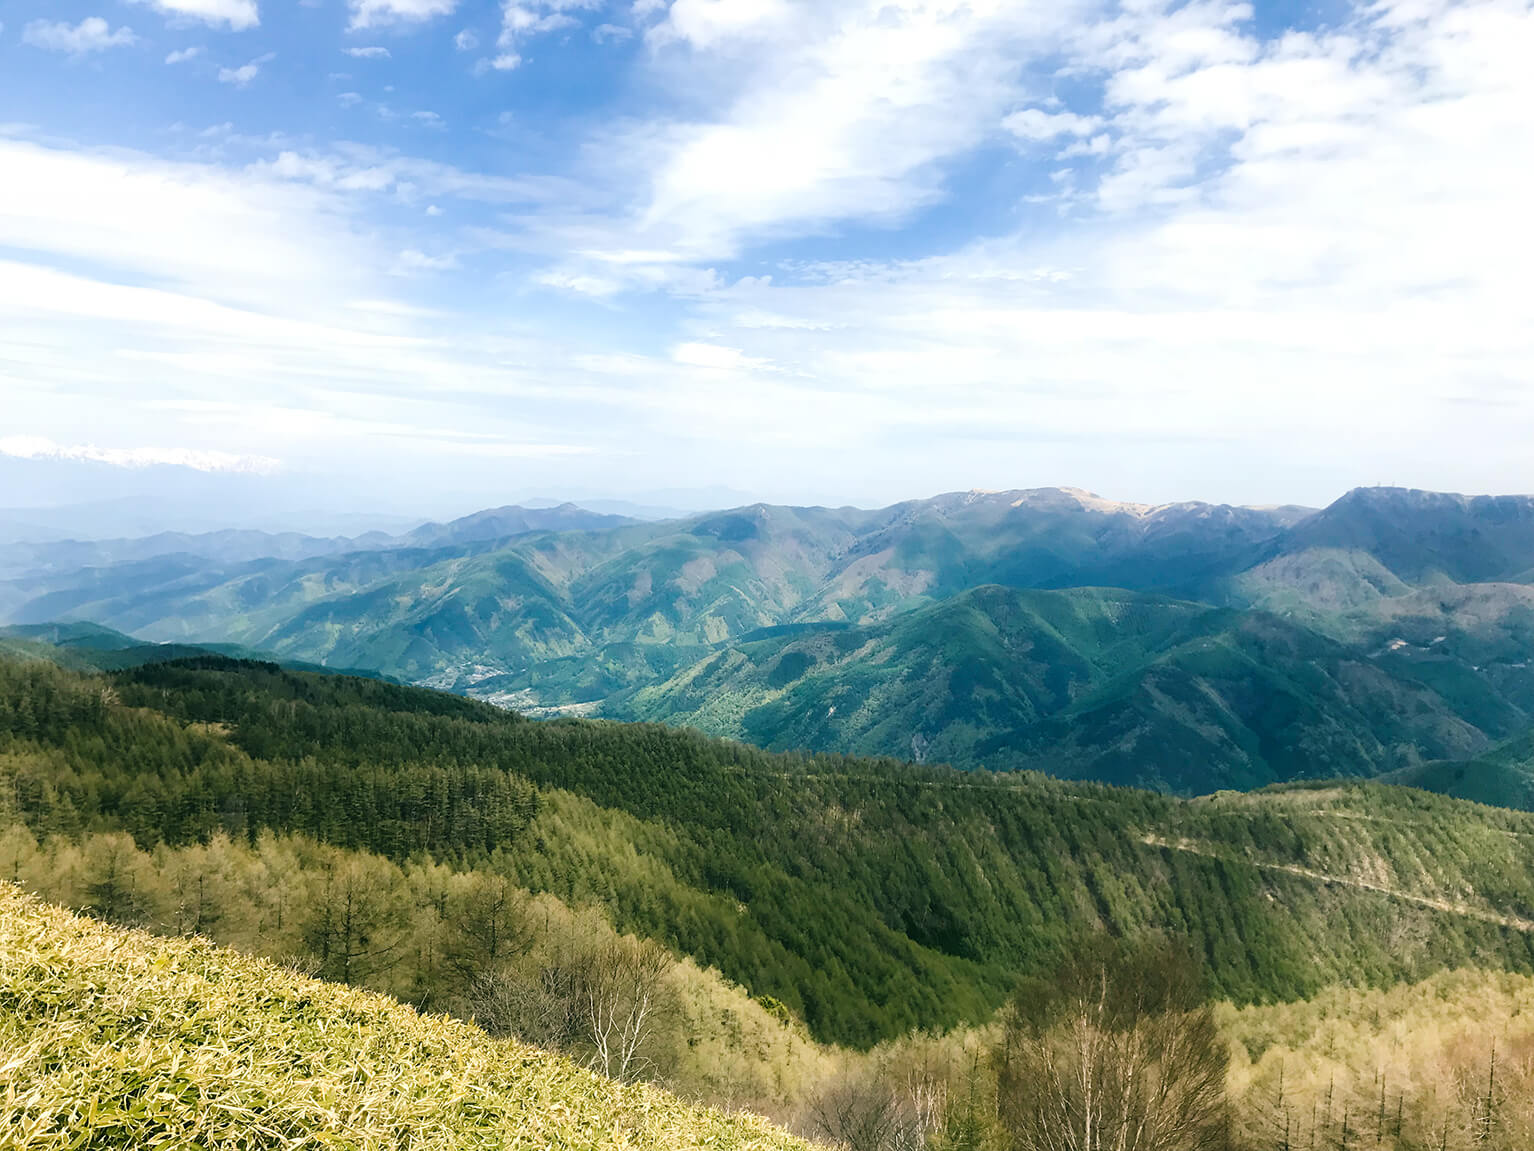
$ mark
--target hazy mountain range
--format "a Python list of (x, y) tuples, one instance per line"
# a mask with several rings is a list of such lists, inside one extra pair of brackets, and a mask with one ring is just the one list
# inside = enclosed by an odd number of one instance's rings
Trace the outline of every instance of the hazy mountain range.
[[(1498, 794), (1518, 792), (1526, 757), (1497, 749), (1534, 726), (1534, 497), (1460, 497), (1394, 488), (1356, 489), (1326, 508), (1119, 504), (1073, 489), (956, 493), (875, 510), (758, 505), (655, 523), (563, 507), (503, 508), (401, 534), (335, 538), (244, 532), (0, 548), (0, 618), (19, 624), (85, 619), (155, 642), (238, 644), (301, 662), (358, 668), (467, 693), (538, 714), (569, 712), (684, 723), (765, 746), (894, 755), (971, 767), (1022, 768), (1192, 792), (1302, 777), (1427, 772), (1430, 764), (1502, 763)], [(1423, 774), (1447, 790), (1466, 790), (1466, 770)]]

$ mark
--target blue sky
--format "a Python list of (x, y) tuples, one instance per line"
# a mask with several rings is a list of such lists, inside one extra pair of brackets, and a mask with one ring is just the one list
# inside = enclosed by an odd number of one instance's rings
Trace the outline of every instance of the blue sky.
[[(1350, 485), (1382, 481), (1473, 491), (1534, 490), (1534, 227), (1534, 9), (1527, 0), (1268, 3), (1053, 0), (520, 0), (6, 0), (0, 13), (0, 455), (83, 467), (106, 494), (116, 473), (158, 468), (171, 486), (230, 472), (331, 499), (436, 514), (528, 495), (614, 496), (716, 486), (777, 500), (876, 503), (946, 490), (1072, 484), (1124, 499), (1323, 502)], [(41, 503), (48, 492), (20, 490), (4, 503)]]

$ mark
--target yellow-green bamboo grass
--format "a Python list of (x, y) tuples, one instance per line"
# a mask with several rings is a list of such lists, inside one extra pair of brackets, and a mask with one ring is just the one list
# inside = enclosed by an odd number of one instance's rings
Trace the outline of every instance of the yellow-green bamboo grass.
[(556, 1056), (517, 1043), (493, 1040), (468, 1024), (425, 1015), (384, 996), (314, 980), (199, 940), (168, 939), (112, 927), (47, 905), (0, 882), (0, 1146), (8, 1151), (61, 1148), (330, 1148), (429, 1151), (448, 1148), (565, 1149), (709, 1148), (713, 1151), (806, 1151), (810, 1147), (759, 1118), (691, 1107), (655, 1088), (610, 1082)]

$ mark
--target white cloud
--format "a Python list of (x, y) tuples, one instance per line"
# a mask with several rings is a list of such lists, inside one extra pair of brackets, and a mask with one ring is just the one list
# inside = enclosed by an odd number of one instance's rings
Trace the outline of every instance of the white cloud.
[[(680, 39), (699, 49), (712, 48), (726, 41), (748, 37), (757, 38), (766, 30), (786, 28), (801, 16), (787, 0), (676, 0), (670, 7), (667, 20), (650, 32), (651, 39), (657, 42)], [(637, 11), (637, 17), (648, 13)]]
[(1038, 108), (1026, 108), (1011, 114), (1003, 120), (1003, 127), (1023, 140), (1032, 141), (1043, 141), (1052, 140), (1064, 135), (1080, 137), (1088, 137), (1100, 132), (1103, 123), (1100, 117), (1080, 115), (1068, 112), (1051, 113)]
[[(708, 470), (746, 487), (792, 473), (807, 491), (841, 495), (852, 480), (882, 493), (1069, 481), (1138, 497), (1314, 498), (1383, 473), (1458, 489), (1525, 487), (1534, 404), (1534, 298), (1530, 298), (1534, 17), (1526, 0), (1371, 0), (1322, 30), (1265, 40), (1241, 5), (1143, 0), (1110, 10), (998, 0), (824, 0), (823, 4), (688, 3), (633, 13), (654, 33), (636, 65), (664, 120), (617, 119), (580, 140), (569, 179), (489, 177), (370, 148), (286, 146), (238, 172), (1, 142), (0, 245), (27, 253), (0, 266), (0, 392), (26, 407), (7, 421), (64, 442), (179, 443), (291, 459), (291, 437), (406, 437), (398, 428), (493, 429), (508, 454), (528, 445), (600, 445), (581, 465), (598, 472), (611, 449), (643, 441), (655, 449), (601, 475), (674, 483)], [(899, 233), (912, 259), (759, 264), (775, 240), (920, 221), (942, 211), (941, 228)], [(984, 204), (994, 240), (950, 241), (974, 190), (951, 183), (970, 154), (998, 158), (1018, 202)], [(163, 432), (135, 415), (134, 395), (169, 393), (186, 428)], [(541, 22), (579, 12), (524, 3), (511, 37), (531, 57)], [(637, 321), (561, 329), (580, 307)], [(47, 411), (95, 415), (125, 427), (75, 429)], [(529, 431), (517, 422), (532, 409), (550, 425)], [(412, 210), (365, 214), (377, 199)], [(589, 299), (545, 301), (537, 287)]]
[(680, 364), (701, 368), (734, 371), (763, 369), (770, 366), (766, 360), (746, 356), (740, 349), (701, 342), (686, 342), (675, 347), (671, 354), (673, 360)]
[(415, 249), (407, 249), (399, 253), (393, 270), (396, 275), (410, 275), (420, 273), (440, 272), (454, 270), (459, 266), (456, 257), (450, 255), (432, 256)]
[(731, 258), (754, 241), (832, 231), (843, 219), (892, 228), (947, 196), (944, 165), (995, 135), (1004, 116), (1027, 97), (1026, 66), (1057, 50), (1065, 30), (1082, 17), (1089, 0), (1068, 0), (1048, 7), (1000, 0), (929, 4), (908, 0), (834, 0), (814, 5), (775, 0), (678, 0), (646, 34), (656, 50), (655, 77), (674, 88), (677, 101), (697, 104), (698, 116), (618, 131), (600, 150), (607, 168), (646, 193), (622, 228), (628, 245), (667, 249), (698, 261)]
[(450, 14), (456, 9), (458, 0), (347, 0), (352, 13), (350, 24), (351, 29), (362, 29), (400, 23), (419, 23)]
[(385, 47), (373, 45), (361, 47), (350, 47), (343, 49), (346, 54), (357, 58), (378, 59), (388, 59), (391, 55), (390, 51)]
[(92, 462), (127, 468), (142, 468), (154, 466), (177, 466), (204, 472), (228, 472), (252, 474), (269, 474), (279, 468), (281, 462), (270, 457), (255, 455), (239, 455), (219, 450), (184, 448), (143, 447), (135, 448), (102, 448), (92, 444), (59, 444), (44, 436), (0, 436), (0, 455), (32, 460), (41, 459)]
[(126, 278), (173, 286), (222, 300), (243, 300), (262, 305), (282, 300), (315, 307), (314, 291), (338, 290), (348, 266), (366, 268), (367, 256), (352, 243), (352, 230), (335, 206), (313, 191), (260, 173), (228, 173), (209, 166), (161, 162), (136, 153), (71, 150), (0, 137), (0, 168), (10, 177), (0, 182), (0, 246), (99, 270), (108, 279)]
[(456, 49), (461, 52), (473, 51), (478, 47), (479, 39), (476, 33), (469, 29), (464, 29), (455, 34), (454, 41)]
[(99, 17), (86, 17), (78, 25), (40, 20), (29, 22), (23, 29), (22, 38), (25, 43), (48, 50), (80, 56), (114, 47), (131, 45), (139, 39), (128, 27), (120, 27), (113, 31), (105, 20)]
[[(452, 257), (425, 245), (382, 246), (376, 225), (364, 223), (358, 198), (408, 179), (435, 195), (507, 196), (507, 184), (400, 156), (300, 157), (232, 172), (207, 164), (169, 163), (131, 152), (74, 150), (0, 138), (0, 248), (14, 253), (0, 263), (0, 393), (7, 397), (3, 434), (43, 436), (6, 445), (27, 454), (220, 465), (242, 457), (279, 457), (290, 467), (336, 467), (339, 459), (370, 460), (376, 451), (432, 469), (466, 449), (494, 459), (560, 459), (590, 452), (585, 436), (555, 435), (509, 398), (591, 402), (591, 390), (545, 383), (530, 348), (397, 296), (411, 284), (391, 271), (451, 273)], [(185, 445), (226, 456), (187, 456), (176, 445)], [(467, 428), (478, 447), (456, 448)], [(173, 445), (156, 453), (131, 444)]]
[[(1342, 486), (1385, 473), (1452, 488), (1527, 487), (1524, 443), (1533, 424), (1534, 302), (1526, 284), (1534, 247), (1526, 206), (1534, 196), (1529, 107), (1534, 107), (1534, 7), (1486, 0), (1476, 3), (1374, 6), (1333, 30), (1262, 43), (1235, 5), (1141, 5), (1106, 23), (1063, 32), (1059, 46), (1074, 74), (1102, 77), (1106, 105), (1049, 106), (1006, 125), (1024, 139), (1069, 139), (1107, 159), (1103, 175), (1068, 167), (1078, 216), (920, 261), (790, 269), (784, 281), (748, 280), (698, 296), (694, 318), (719, 352), (702, 355), (723, 371), (732, 359), (790, 365), (804, 392), (862, 403), (857, 435), (870, 444), (920, 440), (922, 457), (999, 473), (1018, 443), (1029, 443), (1037, 481), (1057, 482), (1086, 464), (1133, 492), (1150, 459), (1171, 470), (1171, 458), (1105, 446), (1115, 437), (1187, 445), (1183, 459), (1218, 458), (1232, 487), (1283, 494), (1299, 466)], [(560, 268), (566, 280), (595, 273), (596, 262)], [(1189, 464), (1207, 486), (1218, 469), (1206, 461)], [(624, 264), (601, 263), (609, 293)], [(851, 450), (872, 467), (881, 456), (873, 446)]]
[(630, 39), (634, 34), (633, 29), (610, 23), (602, 23), (592, 30), (591, 37), (597, 43), (621, 42)]
[(173, 65), (185, 62), (195, 58), (202, 54), (204, 48), (201, 45), (175, 50), (167, 54), (164, 61), (167, 65)]
[(129, 0), (134, 3), (142, 3), (170, 17), (199, 21), (215, 26), (224, 25), (233, 30), (242, 30), (256, 27), (259, 23), (259, 12), (256, 0)]
[(234, 68), (221, 68), (218, 73), (219, 82), (242, 88), (248, 86), (259, 74), (261, 67), (275, 57), (275, 53), (267, 53), (241, 66)]
[(249, 170), (255, 174), (314, 185), (319, 188), (346, 193), (386, 193), (411, 202), (426, 197), (453, 197), (501, 205), (569, 201), (577, 189), (566, 182), (543, 178), (521, 179), (482, 175), (439, 163), (406, 156), (391, 151), (352, 144), (326, 152), (300, 152), (290, 149), (281, 150), (273, 160), (254, 163)]
[(531, 36), (577, 27), (581, 21), (572, 13), (602, 8), (607, 0), (502, 0), (502, 26), (497, 39), (497, 47), (502, 51), (492, 62), (493, 67), (504, 71), (515, 67), (521, 62), (517, 47)]

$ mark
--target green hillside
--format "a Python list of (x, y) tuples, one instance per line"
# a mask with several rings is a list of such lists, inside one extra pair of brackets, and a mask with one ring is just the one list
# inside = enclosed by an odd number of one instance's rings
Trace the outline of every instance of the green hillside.
[[(105, 671), (127, 669), (147, 664), (193, 659), (211, 655), (237, 659), (270, 659), (269, 654), (234, 644), (145, 643), (135, 637), (88, 622), (0, 626), (0, 655), (21, 659), (44, 660), (77, 671)], [(284, 660), (280, 665), (295, 670), (385, 679), (371, 670)]]
[(1534, 818), (1379, 785), (1278, 790), (1192, 801), (1024, 774), (961, 773), (884, 761), (771, 754), (662, 727), (582, 721), (531, 723), (473, 700), (373, 681), (285, 672), (273, 666), (207, 659), (85, 677), (37, 663), (0, 663), (0, 802), (37, 835), (127, 830), (143, 845), (197, 842), (221, 831), (253, 843), (266, 828), (403, 860), (430, 856), (456, 867), (486, 867), (533, 891), (600, 906), (618, 927), (660, 941), (802, 1017), (817, 1037), (862, 1045), (912, 1029), (986, 1019), (1022, 973), (1046, 970), (1086, 933), (1169, 931), (1189, 938), (1208, 964), (1215, 990), (1240, 1002), (1307, 995), (1339, 978), (1383, 983), (1469, 962), (1525, 971), (1534, 966)]
[(1222, 787), (1252, 788), (1279, 780), (1379, 774), (1418, 760), (1469, 757), (1530, 722), (1528, 714), (1475, 676), (1454, 683), (1389, 652), (1385, 660), (1274, 615), (1226, 609), (1105, 588), (1046, 592), (984, 587), (880, 625), (783, 635), (740, 643), (707, 656), (663, 683), (619, 698), (605, 710), (618, 717), (678, 722), (767, 747), (895, 756), (992, 769), (1026, 769), (1188, 793)]
[(1472, 760), (1466, 761), (1434, 761), (1396, 772), (1387, 777), (1391, 783), (1425, 789), (1485, 804), (1534, 811), (1534, 733), (1512, 740)]
[(1288, 554), (1319, 548), (1348, 548), (1365, 553), (1398, 579), (1415, 586), (1438, 583), (1526, 582), (1534, 569), (1534, 496), (1473, 496), (1388, 487), (1356, 488), (1285, 534), (1279, 549)]
[(400, 1148), (437, 1149), (716, 1148), (728, 1151), (809, 1148), (761, 1119), (698, 1109), (645, 1085), (621, 1085), (533, 1047), (491, 1039), (469, 1024), (428, 1016), (379, 995), (303, 977), (290, 970), (194, 940), (169, 940), (111, 927), (43, 905), (0, 881), (0, 1141), (13, 1150), (123, 1147)]

